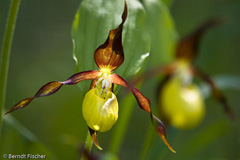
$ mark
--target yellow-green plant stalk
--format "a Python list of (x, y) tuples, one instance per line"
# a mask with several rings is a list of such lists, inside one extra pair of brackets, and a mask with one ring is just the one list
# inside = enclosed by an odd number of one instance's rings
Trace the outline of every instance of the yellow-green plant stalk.
[(18, 11), (21, 0), (12, 0), (10, 5), (10, 9), (8, 15), (5, 32), (3, 43), (2, 50), (0, 57), (1, 57), (0, 66), (0, 136), (1, 134), (2, 115), (3, 108), (5, 105), (6, 91), (8, 71), (9, 62), (11, 47), (14, 31), (15, 27), (15, 23), (17, 18)]

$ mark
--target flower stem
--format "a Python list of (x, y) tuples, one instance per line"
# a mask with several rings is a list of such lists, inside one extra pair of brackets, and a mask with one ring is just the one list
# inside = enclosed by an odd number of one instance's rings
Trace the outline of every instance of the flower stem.
[(128, 106), (126, 107), (122, 107), (120, 111), (119, 115), (121, 115), (121, 119), (120, 117), (113, 132), (113, 137), (112, 135), (111, 142), (109, 147), (109, 151), (114, 154), (117, 155), (121, 147), (124, 137), (126, 133), (126, 130), (134, 108), (134, 98), (130, 95), (129, 95), (122, 99), (121, 104), (123, 106)]
[(149, 123), (149, 125), (146, 137), (143, 145), (142, 150), (140, 153), (140, 157), (139, 158), (140, 160), (144, 160), (148, 158), (147, 157), (149, 150), (150, 149), (153, 142), (156, 138), (156, 134), (154, 129), (151, 123)]
[(92, 148), (93, 142), (93, 141), (89, 132), (88, 130), (86, 140), (85, 142), (84, 151), (81, 156), (81, 160), (87, 160), (87, 158), (85, 154), (84, 155), (85, 151), (89, 154), (90, 154)]
[(2, 121), (2, 112), (5, 105), (6, 90), (7, 82), (7, 76), (9, 63), (10, 53), (13, 36), (16, 20), (18, 12), (19, 6), (21, 0), (12, 0), (10, 6), (9, 14), (8, 15), (8, 19), (6, 24), (6, 28), (3, 42), (1, 58), (0, 67), (0, 133), (1, 135)]

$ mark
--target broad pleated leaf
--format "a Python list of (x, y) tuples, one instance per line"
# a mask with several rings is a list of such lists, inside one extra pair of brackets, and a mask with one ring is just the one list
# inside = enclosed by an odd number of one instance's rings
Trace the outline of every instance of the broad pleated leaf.
[(173, 20), (167, 7), (161, 0), (144, 0), (144, 7), (146, 8), (147, 18), (147, 29), (149, 34), (151, 38), (151, 50), (149, 59), (148, 68), (152, 68), (153, 66), (157, 66), (160, 64), (164, 63), (169, 62), (173, 59), (174, 55), (175, 47), (177, 40), (177, 33), (175, 29)]
[(124, 12), (123, 10), (122, 17), (122, 21), (120, 25), (115, 29), (109, 31), (109, 33), (108, 37), (104, 43), (97, 48), (94, 54), (94, 59), (97, 65), (100, 70), (105, 70), (112, 71), (116, 69), (123, 63), (124, 59), (124, 53), (122, 43), (122, 34), (123, 24), (125, 23), (127, 16), (127, 5), (125, 2)]
[[(99, 46), (105, 42), (108, 36), (110, 30), (117, 28), (121, 22), (121, 17), (124, 7), (124, 0), (101, 0), (103, 1), (95, 0), (90, 1), (88, 0), (83, 0), (76, 14), (72, 30), (72, 35), (74, 46), (74, 58), (76, 61), (76, 70), (79, 71), (86, 70), (97, 69), (97, 66), (94, 61), (94, 52)], [(124, 52), (124, 61), (122, 65), (116, 70), (117, 73), (126, 78), (127, 78), (135, 74), (141, 67), (144, 60), (147, 56), (142, 56), (148, 54), (149, 43), (146, 37), (144, 26), (146, 16), (143, 8), (142, 4), (135, 0), (130, 0), (132, 1), (127, 1), (128, 10), (128, 14), (127, 19), (123, 26), (123, 37), (122, 37)]]

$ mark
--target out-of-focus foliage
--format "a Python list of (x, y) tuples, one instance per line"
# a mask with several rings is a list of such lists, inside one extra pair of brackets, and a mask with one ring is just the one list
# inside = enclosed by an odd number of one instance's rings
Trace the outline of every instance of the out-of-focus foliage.
[[(174, 1), (172, 5), (171, 10), (176, 27), (179, 33), (179, 37), (183, 37), (195, 29), (205, 21), (211, 18), (221, 16), (226, 20), (225, 23), (217, 27), (206, 33), (201, 41), (199, 53), (195, 63), (195, 65), (214, 77), (221, 74), (222, 80), (218, 78), (216, 80), (224, 94), (227, 98), (230, 105), (237, 117), (235, 121), (231, 121), (224, 112), (220, 103), (210, 96), (203, 95), (206, 97), (206, 115), (203, 122), (195, 129), (190, 131), (182, 131), (171, 128), (168, 131), (168, 136), (174, 140), (169, 142), (176, 146), (177, 154), (172, 156), (167, 150), (163, 150), (159, 151), (160, 141), (156, 139), (153, 146), (149, 150), (147, 158), (152, 159), (232, 159), (239, 159), (240, 156), (236, 148), (239, 144), (239, 130), (239, 111), (237, 97), (239, 97), (238, 83), (236, 83), (240, 73), (238, 60), (239, 58), (239, 47), (238, 43), (240, 39), (238, 28), (240, 24), (237, 19), (240, 13), (239, 10), (239, 2), (235, 1), (221, 1), (220, 3), (216, 1), (191, 1), (186, 0), (182, 1)], [(224, 87), (224, 84), (218, 82), (223, 82), (229, 87)], [(236, 85), (234, 90), (230, 84)], [(147, 83), (145, 88), (147, 89), (148, 84)]]
[(177, 35), (172, 17), (169, 10), (165, 4), (159, 0), (144, 0), (143, 2), (146, 10), (147, 16), (147, 30), (149, 34), (151, 42), (151, 55), (149, 58), (148, 64), (148, 68), (155, 67), (163, 63), (170, 62), (172, 59), (174, 55), (174, 51), (177, 38)]
[[(75, 72), (75, 63), (72, 57), (73, 49), (71, 35), (72, 24), (80, 3), (78, 0), (65, 1), (61, 0), (56, 2), (50, 1), (46, 2), (38, 0), (36, 1), (22, 1), (21, 3), (14, 36), (11, 55), (7, 91), (6, 109), (10, 107), (22, 98), (33, 95), (40, 86), (52, 80), (64, 80)], [(36, 100), (27, 108), (11, 114), (16, 121), (15, 126), (22, 126), (38, 138), (34, 141), (29, 139), (21, 133), (4, 118), (2, 137), (0, 141), (0, 154), (16, 154), (31, 153), (46, 154), (49, 158), (64, 159), (78, 159), (79, 149), (85, 140), (87, 132), (87, 126), (83, 120), (81, 111), (82, 97), (81, 90), (75, 86), (64, 86), (58, 93), (50, 97)], [(196, 65), (213, 76), (222, 75), (240, 75), (239, 53), (240, 27), (240, 1), (234, 0), (224, 1), (212, 0), (214, 1), (204, 0), (200, 1), (183, 0), (170, 2), (170, 12), (180, 37), (186, 35), (207, 19), (221, 15), (226, 18), (226, 23), (212, 30), (206, 34), (201, 42), (199, 56), (196, 61)], [(229, 120), (218, 103), (210, 97), (206, 101), (206, 116), (202, 124), (196, 129), (189, 131), (181, 131), (170, 128), (167, 133), (169, 141), (178, 154), (173, 154), (165, 147), (160, 138), (156, 138), (150, 147), (146, 158), (153, 159), (232, 159), (239, 159), (240, 155), (238, 150), (239, 142), (239, 116), (234, 123)], [(123, 140), (123, 145), (118, 155), (119, 159), (134, 159), (140, 154), (148, 123), (149, 116), (137, 108), (133, 110), (133, 115), (128, 123), (132, 127), (127, 129), (126, 136)], [(236, 115), (240, 115), (239, 102), (239, 90), (224, 88), (223, 92), (228, 99), (229, 103)], [(0, 1), (0, 43), (1, 45), (9, 5), (10, 1)], [(87, 51), (92, 55), (98, 44), (102, 44), (106, 37), (109, 29), (106, 28), (105, 34), (100, 37), (104, 39), (95, 39), (95, 44), (86, 43)], [(151, 100), (154, 108), (155, 94), (148, 88), (155, 85), (149, 81), (150, 84), (143, 85), (143, 93)], [(112, 130), (103, 135), (99, 135), (99, 141), (105, 149), (109, 144), (109, 140), (118, 121)], [(171, 55), (162, 50), (158, 57), (154, 58), (155, 64), (159, 58), (159, 63), (170, 60)], [(117, 71), (120, 75), (130, 64), (126, 61), (131, 59), (126, 54), (131, 51), (125, 51), (126, 59), (122, 66)], [(159, 43), (159, 48), (163, 44), (170, 43), (171, 37), (159, 39), (157, 35), (155, 41)], [(146, 20), (149, 21), (148, 17), (154, 9), (147, 8), (147, 0), (143, 3), (146, 13)], [(175, 29), (168, 31), (164, 31), (165, 27), (160, 24), (162, 31), (155, 32), (167, 33), (171, 32), (176, 36)], [(158, 4), (162, 4), (165, 11), (169, 12), (169, 8), (159, 0)], [(116, 11), (120, 16), (123, 6), (120, 5)], [(93, 148), (94, 154), (106, 154), (105, 150), (100, 153)], [(129, 107), (125, 104), (120, 110), (119, 120), (121, 117), (121, 109)], [(168, 45), (164, 45), (167, 49), (172, 50)], [(148, 64), (151, 65), (150, 54)], [(161, 24), (163, 19), (159, 15)], [(89, 23), (95, 23), (90, 19)], [(88, 41), (92, 41), (90, 35)], [(94, 64), (93, 58), (90, 62)], [(79, 68), (80, 71), (86, 68)], [(158, 13), (164, 17), (163, 13)], [(121, 17), (117, 16), (119, 21)], [(142, 51), (141, 55), (146, 53)], [(124, 45), (128, 44), (127, 40)]]

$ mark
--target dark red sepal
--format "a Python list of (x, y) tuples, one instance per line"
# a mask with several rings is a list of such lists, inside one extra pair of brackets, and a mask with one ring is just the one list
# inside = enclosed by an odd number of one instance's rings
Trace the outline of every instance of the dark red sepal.
[(94, 54), (94, 56), (95, 62), (100, 70), (103, 69), (107, 69), (111, 71), (115, 70), (117, 68), (123, 63), (124, 59), (124, 53), (122, 43), (122, 33), (123, 25), (127, 17), (127, 6), (125, 1), (124, 13), (123, 11), (122, 17), (122, 21), (120, 25), (116, 29), (110, 30), (109, 35), (107, 39), (104, 44), (100, 45), (96, 50)]
[(198, 76), (199, 77), (208, 84), (211, 88), (213, 96), (221, 103), (227, 115), (233, 120), (235, 119), (235, 116), (227, 101), (227, 100), (220, 90), (219, 89), (216, 84), (214, 80), (208, 75), (195, 67), (192, 66), (191, 69), (194, 75)]
[(40, 97), (48, 96), (53, 94), (57, 92), (61, 87), (64, 84), (71, 85), (76, 84), (81, 81), (86, 80), (92, 80), (98, 78), (102, 73), (99, 71), (92, 70), (94, 71), (88, 71), (80, 72), (76, 74), (75, 74), (69, 78), (65, 81), (63, 82), (53, 81), (46, 84), (40, 88), (36, 94), (32, 97), (24, 99), (19, 102), (11, 108), (11, 109), (4, 113), (4, 115), (5, 115), (18, 109), (21, 109), (25, 107), (34, 99)]
[(110, 74), (110, 79), (112, 83), (123, 86), (129, 89), (135, 97), (141, 109), (142, 109), (148, 112), (150, 115), (152, 123), (154, 126), (156, 130), (160, 137), (163, 141), (168, 147), (172, 152), (176, 153), (172, 148), (168, 142), (166, 136), (166, 132), (163, 124), (157, 117), (152, 114), (151, 107), (149, 99), (142, 95), (142, 94), (138, 89), (134, 87), (129, 85), (123, 78), (116, 74)]
[(63, 83), (61, 84), (73, 85), (78, 83), (84, 80), (92, 80), (98, 77), (102, 74), (100, 71), (94, 70), (88, 70), (90, 71), (85, 71), (77, 73), (73, 75), (65, 81), (60, 83)]

